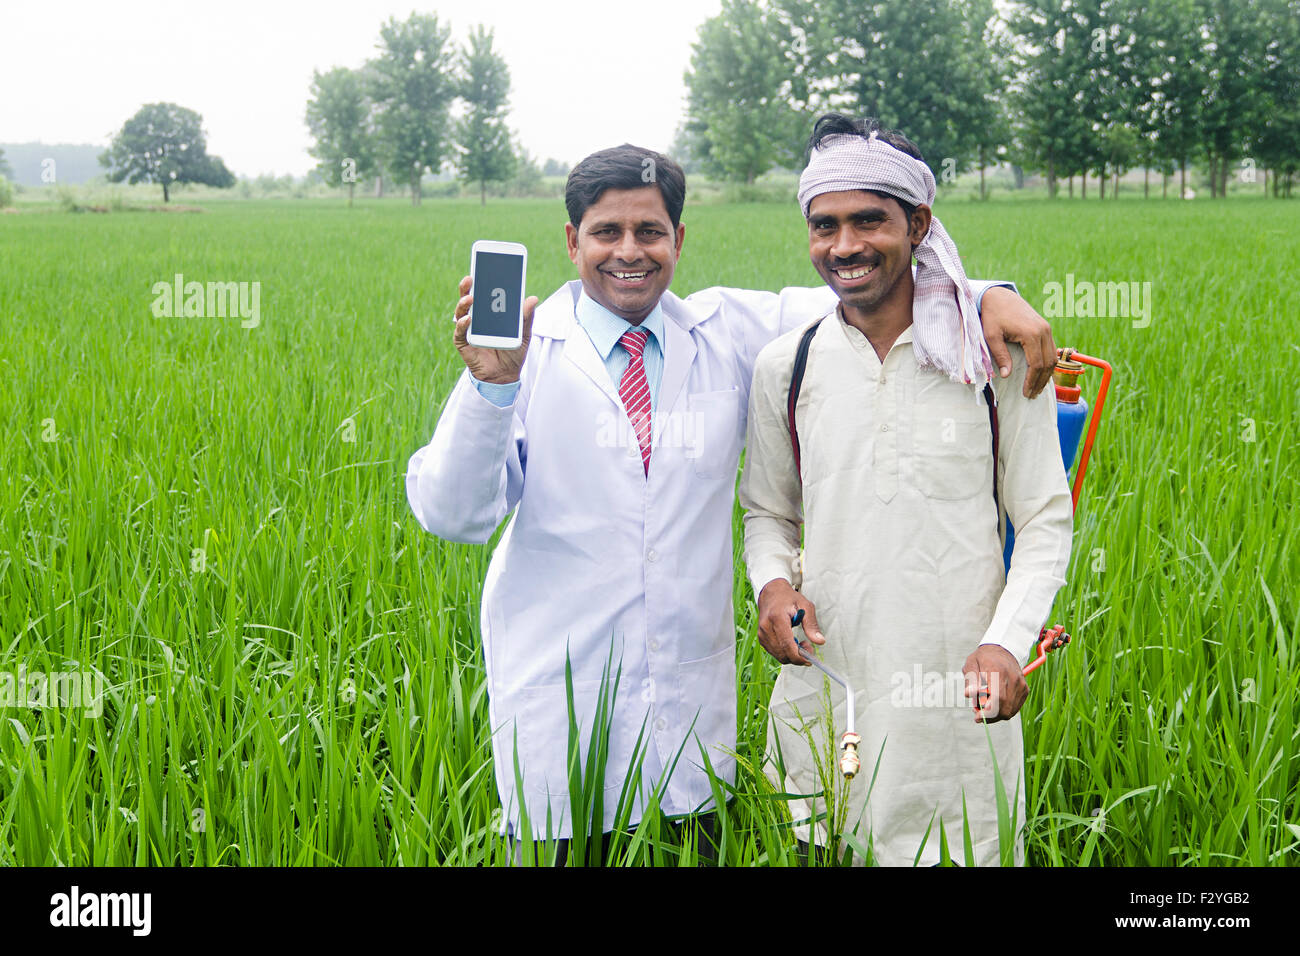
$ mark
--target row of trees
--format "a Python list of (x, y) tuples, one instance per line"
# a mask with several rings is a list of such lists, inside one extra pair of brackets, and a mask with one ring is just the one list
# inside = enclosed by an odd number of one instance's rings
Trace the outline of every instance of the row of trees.
[(1300, 0), (1018, 0), (1000, 13), (989, 0), (724, 0), (722, 12), (701, 26), (688, 74), (689, 105), (679, 144), (711, 174), (746, 183), (775, 166), (799, 168), (812, 117), (828, 108), (875, 117), (915, 139), (941, 182), (971, 168), (982, 169), (1001, 159), (1045, 174), (1052, 196), (1065, 179), (1072, 195), (1074, 176), (1096, 176), (1104, 199), (1107, 180), (1139, 167), (1170, 177), (1177, 170), (1184, 186), (1188, 163), (1205, 163), (1215, 196), (1224, 194), (1234, 169), (1252, 181), (1256, 169), (1273, 170), (1275, 195), (1300, 167)]
[[(410, 185), (413, 205), (421, 203), (421, 179), (426, 171), (438, 171), (447, 157), (452, 159), (464, 181), (480, 185), (481, 201), (485, 203), (488, 183), (510, 180), (521, 158), (516, 156), (505, 120), (510, 86), (509, 71), (503, 59), (493, 49), (493, 33), (481, 26), (472, 31), (466, 44), (457, 51), (449, 43), (450, 30), (433, 15), (413, 15), (403, 22), (391, 18), (381, 29), (378, 55), (356, 71), (340, 67), (314, 74), (305, 120), (316, 142), (310, 153), (319, 160), (318, 170), (330, 185), (347, 185), (350, 205), (356, 182), (387, 174)], [(458, 98), (465, 104), (464, 116), (449, 123), (452, 104)]]

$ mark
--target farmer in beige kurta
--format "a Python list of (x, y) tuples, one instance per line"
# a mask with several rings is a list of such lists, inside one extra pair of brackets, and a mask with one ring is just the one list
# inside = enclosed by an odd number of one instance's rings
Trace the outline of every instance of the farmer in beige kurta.
[[(930, 211), (935, 185), (927, 166), (890, 143), (914, 147), (898, 134), (867, 135), (845, 118), (820, 121), (800, 190), (814, 264), (840, 297), (840, 306), (822, 319), (812, 341), (795, 414), (802, 466), (797, 473), (785, 406), (801, 329), (775, 340), (759, 356), (754, 374), (740, 502), (745, 508), (745, 557), (759, 605), (761, 642), (784, 666), (770, 701), (769, 757), (783, 756), (787, 779), (773, 781), (786, 792), (812, 794), (822, 790), (805, 737), (805, 726), (825, 752), (825, 680), (799, 658), (788, 621), (798, 607), (808, 612), (805, 628), (823, 661), (855, 688), (863, 770), (850, 786), (847, 824), (883, 865), (933, 864), (940, 859), (940, 825), (954, 860), (963, 862), (963, 799), (977, 863), (998, 863), (999, 843), (992, 747), (1018, 832), (1025, 821), (1025, 778), (1019, 708), (1027, 691), (1020, 673), (1065, 574), (1070, 549), (1072, 508), (1060, 456), (1052, 397), (1028, 400), (1007, 379), (991, 378), (997, 404), (1001, 504), (1018, 533), (1010, 573), (1004, 575), (994, 486), (990, 420), (983, 390), (991, 371), (956, 250)], [(831, 684), (835, 741), (845, 729), (845, 693)], [(979, 718), (968, 695), (972, 682), (993, 692)], [(790, 808), (796, 821), (809, 819), (809, 803), (795, 800)], [(1024, 372), (1023, 352), (1013, 351), (1016, 372)], [(1023, 860), (1022, 840), (1016, 835), (1015, 861)], [(820, 825), (811, 838), (827, 842)]]

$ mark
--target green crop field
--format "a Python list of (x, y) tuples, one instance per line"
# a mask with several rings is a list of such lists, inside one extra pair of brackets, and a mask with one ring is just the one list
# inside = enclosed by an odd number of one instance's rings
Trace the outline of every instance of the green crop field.
[[(507, 864), (497, 825), (477, 606), (490, 549), (444, 543), (423, 532), (406, 505), (405, 462), (429, 437), (461, 364), (451, 344), (450, 314), (474, 238), (517, 239), (530, 247), (529, 291), (544, 295), (575, 274), (564, 252), (560, 202), (429, 203), (290, 201), (279, 203), (216, 202), (194, 214), (33, 212), (0, 217), (0, 400), (7, 428), (0, 465), (0, 673), (102, 675), (101, 707), (27, 706), (19, 699), (0, 710), (0, 864)], [(1300, 852), (1300, 533), (1296, 388), (1300, 364), (1300, 203), (1246, 198), (1215, 201), (938, 203), (972, 276), (1011, 278), (1041, 311), (1049, 281), (1149, 283), (1150, 317), (1054, 317), (1057, 342), (1112, 361), (1116, 378), (1078, 513), (1070, 576), (1053, 613), (1076, 638), (1032, 677), (1025, 711), (1028, 863), (1083, 865), (1294, 865)], [(801, 218), (793, 205), (689, 206), (677, 294), (717, 284), (756, 288), (816, 284)], [(747, 769), (723, 825), (726, 863), (780, 865), (798, 862), (780, 807)], [(735, 578), (742, 758), (760, 754), (774, 665), (753, 639), (753, 599), (740, 569)], [(257, 318), (156, 316), (154, 283), (188, 280), (261, 283)], [(607, 848), (613, 863), (691, 863), (695, 850), (656, 842), (662, 821), (649, 817), (638, 835)]]

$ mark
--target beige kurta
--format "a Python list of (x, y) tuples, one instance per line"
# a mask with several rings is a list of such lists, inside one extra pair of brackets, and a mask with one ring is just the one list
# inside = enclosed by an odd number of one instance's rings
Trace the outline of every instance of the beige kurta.
[[(846, 677), (855, 689), (862, 771), (850, 786), (847, 824), (883, 865), (931, 865), (940, 859), (940, 820), (953, 858), (963, 862), (963, 793), (977, 862), (998, 863), (998, 823), (990, 743), (1015, 817), (1017, 863), (1023, 860), (1024, 764), (1020, 719), (980, 726), (964, 692), (964, 660), (982, 643), (999, 643), (1024, 663), (1064, 579), (1071, 541), (1072, 509), (1057, 438), (1055, 401), (1050, 390), (1032, 401), (1021, 396), (1025, 356), (1013, 346), (1014, 374), (993, 384), (999, 405), (1002, 504), (1017, 533), (1011, 573), (1004, 574), (995, 504), (988, 413), (980, 390), (917, 366), (909, 327), (880, 362), (868, 339), (835, 313), (823, 321), (812, 343), (797, 410), (803, 478), (796, 477), (786, 417), (786, 398), (800, 330), (784, 335), (765, 348), (756, 362), (748, 424), (747, 458), (739, 495), (745, 515), (745, 556), (756, 595), (772, 579), (785, 578), (799, 586), (799, 520), (806, 515), (801, 592), (813, 603), (826, 644), (819, 650), (823, 662)], [(806, 725), (825, 751), (825, 680), (818, 669), (786, 665), (776, 682), (770, 708), (769, 757), (782, 753), (787, 779), (773, 781), (787, 792), (809, 794), (821, 791), (804, 732)], [(835, 742), (845, 728), (845, 693), (831, 684)], [(794, 820), (809, 819), (811, 801), (792, 801)]]

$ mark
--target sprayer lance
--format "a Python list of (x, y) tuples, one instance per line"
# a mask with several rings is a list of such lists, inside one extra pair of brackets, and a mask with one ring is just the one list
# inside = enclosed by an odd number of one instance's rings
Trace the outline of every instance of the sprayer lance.
[[(811, 664), (820, 670), (829, 678), (843, 687), (846, 691), (847, 705), (846, 732), (842, 735), (840, 747), (841, 751), (840, 768), (846, 780), (851, 780), (858, 772), (861, 767), (857, 749), (862, 739), (854, 730), (855, 701), (853, 689), (846, 680), (823, 664), (798, 636), (794, 636), (801, 655)], [(804, 618), (804, 610), (799, 608), (791, 620), (792, 627), (800, 626)]]

